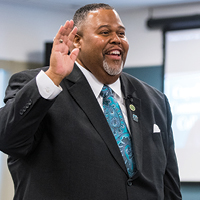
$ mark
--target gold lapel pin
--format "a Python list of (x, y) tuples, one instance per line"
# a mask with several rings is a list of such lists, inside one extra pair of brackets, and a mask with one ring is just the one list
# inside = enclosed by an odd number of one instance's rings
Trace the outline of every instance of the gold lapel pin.
[(129, 108), (131, 109), (129, 110), (135, 111), (136, 109), (134, 105), (132, 104), (130, 104)]

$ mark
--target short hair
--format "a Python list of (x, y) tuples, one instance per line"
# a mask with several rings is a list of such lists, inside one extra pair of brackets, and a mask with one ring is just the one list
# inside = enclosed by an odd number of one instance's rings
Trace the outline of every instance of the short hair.
[(96, 3), (92, 4), (88, 4), (78, 9), (75, 13), (73, 19), (74, 23), (74, 27), (75, 26), (79, 29), (82, 23), (86, 18), (89, 12), (94, 11), (100, 9), (113, 10), (114, 8), (107, 4), (101, 3)]

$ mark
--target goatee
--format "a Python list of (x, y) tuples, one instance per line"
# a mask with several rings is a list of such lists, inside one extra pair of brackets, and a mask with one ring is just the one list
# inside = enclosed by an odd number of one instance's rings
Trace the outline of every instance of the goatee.
[(109, 66), (109, 65), (105, 59), (103, 61), (103, 67), (106, 72), (110, 75), (113, 76), (118, 75), (122, 72), (123, 68), (123, 62), (122, 62), (120, 67), (118, 67), (118, 63), (120, 62), (116, 61), (115, 60), (116, 63), (116, 67), (113, 67)]

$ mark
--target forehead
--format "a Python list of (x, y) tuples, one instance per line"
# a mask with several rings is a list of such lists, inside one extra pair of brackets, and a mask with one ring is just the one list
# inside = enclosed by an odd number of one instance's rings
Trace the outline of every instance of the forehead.
[(103, 25), (108, 25), (114, 27), (120, 28), (124, 28), (124, 26), (118, 14), (115, 10), (99, 9), (98, 10), (89, 12), (87, 16), (85, 21), (85, 25), (88, 27), (98, 28)]

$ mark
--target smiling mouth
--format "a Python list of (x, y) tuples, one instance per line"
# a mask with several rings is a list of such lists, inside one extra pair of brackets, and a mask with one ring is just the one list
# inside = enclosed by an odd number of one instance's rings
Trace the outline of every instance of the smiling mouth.
[(121, 59), (121, 55), (122, 55), (120, 50), (113, 50), (106, 52), (106, 55), (113, 59), (117, 59), (117, 60)]
[(113, 55), (120, 56), (121, 54), (122, 53), (118, 50), (112, 50), (114, 51), (110, 51), (106, 54), (109, 55)]

